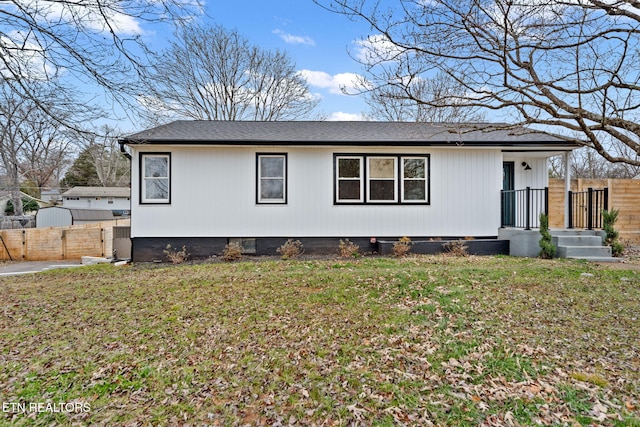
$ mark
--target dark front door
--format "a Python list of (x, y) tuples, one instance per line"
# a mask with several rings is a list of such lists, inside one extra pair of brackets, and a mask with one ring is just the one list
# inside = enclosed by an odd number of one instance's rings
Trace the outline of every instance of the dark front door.
[(515, 162), (503, 162), (503, 187), (501, 205), (502, 217), (501, 222), (503, 227), (510, 226), (515, 226), (515, 199), (514, 174)]

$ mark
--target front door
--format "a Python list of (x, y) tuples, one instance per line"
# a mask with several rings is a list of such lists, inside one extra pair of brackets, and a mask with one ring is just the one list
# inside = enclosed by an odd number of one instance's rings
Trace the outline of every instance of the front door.
[(501, 204), (501, 208), (502, 216), (501, 223), (503, 227), (510, 226), (515, 226), (515, 195), (514, 178), (515, 162), (503, 162), (503, 188)]

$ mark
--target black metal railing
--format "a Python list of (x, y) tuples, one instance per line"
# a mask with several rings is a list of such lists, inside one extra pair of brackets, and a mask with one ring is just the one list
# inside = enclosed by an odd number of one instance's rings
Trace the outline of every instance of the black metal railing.
[(598, 189), (588, 188), (588, 190), (580, 192), (569, 191), (568, 195), (569, 199), (569, 228), (582, 228), (587, 229), (602, 228), (603, 224), (602, 211), (608, 209), (608, 188)]
[(548, 187), (541, 189), (533, 189), (529, 187), (519, 190), (501, 190), (501, 227), (509, 227), (529, 229), (539, 227), (539, 217), (541, 213), (548, 215)]

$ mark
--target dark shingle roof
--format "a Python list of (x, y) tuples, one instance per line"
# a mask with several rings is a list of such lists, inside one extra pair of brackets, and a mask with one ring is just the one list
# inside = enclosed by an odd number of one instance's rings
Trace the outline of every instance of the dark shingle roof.
[(110, 210), (86, 209), (68, 208), (72, 216), (75, 221), (92, 221), (113, 220), (113, 212)]
[(43, 212), (50, 209), (57, 210), (65, 210), (70, 212), (72, 217), (74, 221), (99, 221), (110, 220), (114, 219), (113, 212), (110, 210), (88, 209), (76, 208), (71, 208), (59, 206), (50, 207), (42, 208), (38, 211)]
[(511, 129), (508, 125), (499, 123), (469, 123), (465, 124), (390, 122), (366, 122), (298, 121), (276, 122), (234, 121), (177, 121), (134, 134), (120, 140), (125, 144), (174, 144), (239, 145), (383, 145), (442, 145), (461, 144), (479, 146), (514, 146), (575, 147), (561, 139), (548, 134), (522, 128)]

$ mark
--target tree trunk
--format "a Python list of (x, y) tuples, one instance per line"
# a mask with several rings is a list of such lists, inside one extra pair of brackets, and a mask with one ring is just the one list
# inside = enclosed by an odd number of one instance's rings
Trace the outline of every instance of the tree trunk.
[(14, 184), (11, 189), (10, 194), (11, 192), (11, 201), (13, 205), (14, 213), (15, 216), (21, 216), (24, 214), (20, 189)]

